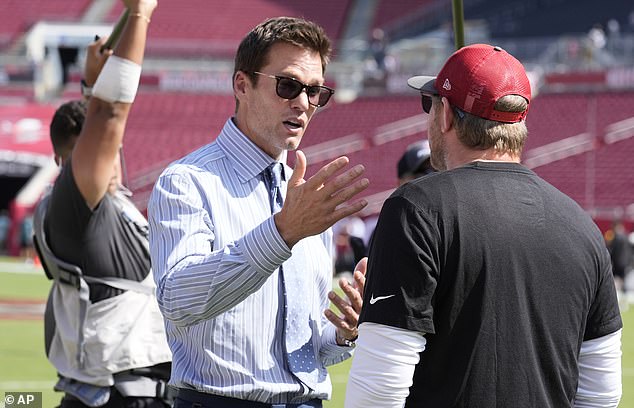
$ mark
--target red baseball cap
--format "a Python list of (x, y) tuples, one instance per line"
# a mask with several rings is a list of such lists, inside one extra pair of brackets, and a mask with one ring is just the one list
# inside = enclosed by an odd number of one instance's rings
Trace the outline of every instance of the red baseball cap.
[(502, 97), (508, 95), (518, 95), (524, 97), (530, 104), (531, 94), (531, 87), (523, 65), (514, 57), (500, 47), (484, 44), (474, 44), (459, 49), (450, 56), (440, 71), (437, 77), (429, 76), (415, 76), (408, 79), (408, 85), (424, 94), (445, 96), (451, 105), (476, 116), (486, 119), (500, 122), (513, 123), (525, 119), (528, 109), (522, 112), (502, 112), (494, 109), (495, 103)]

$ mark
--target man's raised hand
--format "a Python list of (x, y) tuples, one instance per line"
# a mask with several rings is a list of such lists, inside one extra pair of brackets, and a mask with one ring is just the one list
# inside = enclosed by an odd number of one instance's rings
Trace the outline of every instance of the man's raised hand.
[(299, 149), (296, 153), (296, 161), (293, 174), (288, 182), (287, 193), (282, 210), (275, 215), (275, 221), (279, 232), (289, 247), (293, 246), (300, 240), (306, 237), (319, 234), (333, 225), (338, 221), (359, 211), (367, 205), (367, 201), (363, 199), (356, 201), (351, 201), (355, 196), (367, 188), (369, 184), (369, 179), (360, 177), (366, 172), (364, 166), (359, 164), (342, 172), (349, 163), (349, 159), (344, 156), (340, 157), (325, 165), (314, 175), (307, 180), (304, 179), (307, 165), (305, 155)]

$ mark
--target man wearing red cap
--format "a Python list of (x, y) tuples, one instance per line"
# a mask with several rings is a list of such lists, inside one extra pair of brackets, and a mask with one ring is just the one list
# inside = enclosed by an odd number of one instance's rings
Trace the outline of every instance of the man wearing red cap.
[(429, 114), (428, 129), (432, 166), (441, 171), (410, 182), (398, 188), (383, 206), (371, 245), (357, 347), (348, 382), (346, 407), (537, 407), (616, 407), (621, 397), (621, 322), (608, 253), (600, 232), (589, 216), (575, 202), (519, 163), (527, 132), (525, 120), (531, 98), (530, 84), (521, 62), (500, 48), (478, 43), (461, 49), (450, 56), (437, 77), (412, 77), (407, 84), (421, 92), (423, 110)]

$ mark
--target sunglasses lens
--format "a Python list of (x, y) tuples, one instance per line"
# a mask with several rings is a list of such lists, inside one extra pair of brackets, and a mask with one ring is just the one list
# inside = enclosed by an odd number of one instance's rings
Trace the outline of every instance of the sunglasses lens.
[(333, 92), (328, 88), (320, 86), (306, 86), (295, 79), (283, 77), (277, 77), (277, 84), (276, 91), (278, 96), (285, 99), (294, 99), (301, 93), (304, 88), (306, 88), (309, 102), (311, 105), (320, 107), (325, 105), (329, 100)]
[(276, 90), (279, 97), (286, 99), (293, 99), (297, 97), (301, 93), (303, 86), (300, 82), (290, 78), (278, 78), (277, 88)]
[(332, 91), (326, 88), (319, 87), (319, 92), (317, 106), (321, 107), (327, 104), (332, 94)]
[(426, 95), (421, 95), (421, 102), (422, 108), (425, 113), (429, 114), (431, 109), (432, 103), (432, 99), (430, 96)]

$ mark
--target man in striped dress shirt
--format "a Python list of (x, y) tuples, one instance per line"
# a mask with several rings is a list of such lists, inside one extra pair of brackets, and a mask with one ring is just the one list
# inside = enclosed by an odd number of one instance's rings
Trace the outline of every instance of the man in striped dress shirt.
[[(311, 177), (305, 175), (306, 157), (297, 150), (294, 170), (285, 164), (288, 150), (296, 150), (314, 112), (326, 104), (334, 91), (322, 84), (331, 49), (329, 40), (320, 26), (302, 19), (282, 17), (265, 21), (253, 29), (240, 44), (235, 61), (233, 88), (236, 101), (235, 115), (228, 119), (216, 140), (170, 165), (158, 179), (149, 201), (150, 243), (160, 308), (164, 316), (173, 359), (171, 383), (180, 389), (175, 407), (322, 407), (321, 400), (330, 398), (332, 389), (326, 366), (343, 361), (351, 355), (362, 298), (364, 268), (360, 265), (353, 284), (341, 283), (345, 299), (330, 291), (333, 268), (332, 224), (361, 210), (368, 202), (354, 198), (369, 185), (362, 165), (349, 167), (347, 157), (336, 158)], [(285, 329), (306, 329), (308, 357), (291, 362), (296, 353), (287, 349)], [(271, 164), (281, 169), (281, 210), (275, 207), (264, 175)], [(305, 319), (287, 319), (286, 306), (298, 304)], [(302, 279), (298, 290), (287, 286), (291, 275)], [(337, 315), (328, 309), (330, 299), (339, 311)]]

